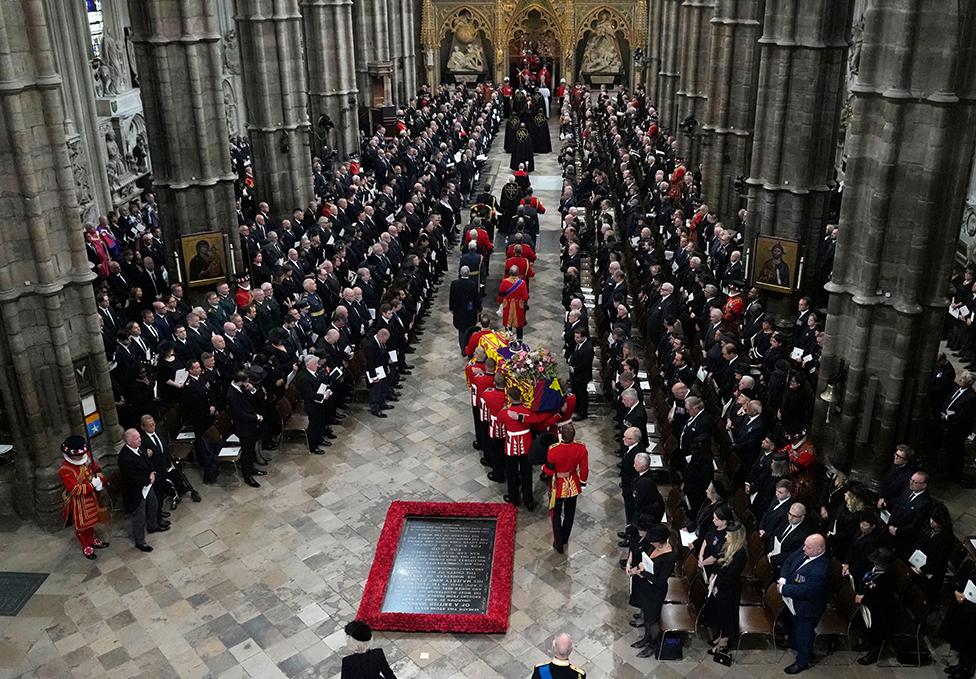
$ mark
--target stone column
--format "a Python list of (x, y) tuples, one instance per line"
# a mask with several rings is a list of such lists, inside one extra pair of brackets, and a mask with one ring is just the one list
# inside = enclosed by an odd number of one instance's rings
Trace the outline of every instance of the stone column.
[(647, 56), (648, 60), (647, 75), (645, 86), (649, 102), (656, 107), (660, 106), (659, 93), (659, 73), (661, 69), (663, 40), (662, 25), (666, 0), (650, 0), (650, 8), (648, 14), (648, 43)]
[(748, 197), (749, 227), (745, 234), (746, 244), (752, 244), (757, 233), (770, 234), (799, 240), (805, 260), (802, 285), (816, 279), (818, 246), (826, 222), (830, 191), (834, 178), (833, 157), (841, 110), (851, 0), (766, 0), (763, 35), (760, 41), (760, 66)]
[(362, 0), (354, 3), (353, 17), (356, 40), (356, 59), (357, 81), (359, 86), (360, 104), (369, 108), (374, 108), (392, 103), (392, 56), (388, 30), (390, 13), (387, 0)]
[(177, 248), (180, 235), (218, 230), (236, 238), (234, 179), (228, 147), (228, 133), (223, 101), (221, 38), (212, 2), (205, 0), (129, 0), (136, 57), (143, 86), (140, 90), (153, 154), (155, 188), (158, 195), (164, 236), (171, 248)]
[(828, 413), (828, 404), (818, 400), (814, 434), (827, 459), (851, 461), (856, 472), (875, 477), (889, 466), (892, 447), (903, 440), (918, 442), (927, 453), (922, 425), (932, 414), (927, 392), (947, 304), (945, 292), (951, 271), (976, 134), (976, 7), (971, 3), (942, 3), (935, 0), (874, 0), (867, 8), (859, 72), (852, 87), (852, 115), (846, 145), (848, 164), (838, 243), (832, 279), (826, 286), (830, 297), (820, 389), (840, 375), (838, 412)]
[(680, 83), (680, 46), (683, 40), (682, 27), (681, 0), (663, 0), (661, 35), (661, 66), (659, 74), (659, 122), (661, 129), (676, 133), (680, 122), (678, 118), (678, 91)]
[[(681, 81), (677, 93), (677, 118), (674, 125), (678, 125), (691, 115), (701, 124), (704, 117), (709, 75), (708, 63), (711, 40), (711, 26), (710, 21), (714, 12), (716, 0), (684, 0), (681, 6), (681, 33), (678, 37), (680, 44)], [(698, 164), (701, 153), (701, 137), (704, 131), (698, 128), (693, 136), (683, 134), (679, 137), (684, 157), (694, 166)]]
[(715, 14), (711, 21), (713, 31), (709, 58), (710, 72), (707, 101), (702, 127), (710, 134), (711, 144), (704, 149), (704, 188), (706, 203), (729, 224), (744, 200), (735, 194), (733, 184), (735, 176), (748, 176), (752, 141), (752, 129), (755, 116), (756, 81), (758, 70), (759, 51), (756, 45), (762, 30), (762, 0), (717, 0)]
[(52, 34), (58, 72), (62, 75), (65, 116), (65, 130), (76, 186), (76, 196), (81, 207), (83, 221), (97, 223), (98, 218), (114, 208), (105, 167), (104, 148), (97, 130), (97, 117), (91, 66), (90, 32), (85, 4), (79, 3), (64, 3), (57, 0), (46, 0), (45, 6)]
[(236, 0), (236, 18), (241, 52), (248, 135), (252, 145), (256, 196), (271, 203), (275, 212), (284, 214), (296, 207), (304, 207), (313, 196), (310, 143), (301, 13), (297, 0)]
[(403, 47), (402, 72), (401, 76), (403, 95), (397, 99), (396, 104), (405, 106), (416, 96), (418, 88), (417, 79), (417, 56), (419, 48), (417, 37), (417, 23), (416, 2), (409, 0), (403, 3), (399, 15), (396, 19), (401, 36)]
[[(308, 69), (310, 121), (312, 125), (315, 152), (319, 154), (326, 143), (336, 149), (342, 158), (358, 149), (358, 126), (356, 112), (358, 92), (354, 67), (357, 50), (354, 43), (352, 13), (353, 9), (352, 0), (302, 0), (302, 11), (304, 19), (306, 54)], [(317, 124), (323, 114), (328, 115), (335, 125), (335, 131), (325, 134)]]
[(0, 394), (5, 405), (13, 438), (15, 484), (11, 492), (16, 512), (54, 530), (64, 525), (61, 515), (60, 443), (67, 434), (85, 434), (82, 397), (93, 395), (105, 431), (91, 440), (97, 458), (107, 467), (112, 467), (120, 436), (108, 368), (103, 349), (91, 282), (94, 278), (87, 260), (75, 184), (64, 127), (66, 113), (62, 103), (63, 78), (57, 73), (50, 24), (59, 18), (45, 13), (43, 0), (17, 0), (0, 3), (0, 112), (5, 124), (0, 139), (0, 179), (4, 187), (4, 213), (6, 222), (17, 227), (0, 230)]

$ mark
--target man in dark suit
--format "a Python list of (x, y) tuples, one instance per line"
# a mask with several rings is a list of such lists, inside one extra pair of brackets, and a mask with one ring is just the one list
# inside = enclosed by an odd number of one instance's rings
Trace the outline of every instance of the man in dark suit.
[(464, 353), (466, 345), (466, 333), (477, 321), (478, 315), (482, 308), (482, 298), (477, 280), (470, 278), (471, 269), (467, 266), (462, 266), (460, 270), (460, 277), (451, 283), (449, 295), (449, 308), (453, 316), (453, 324), (458, 332), (458, 340), (461, 352)]
[(663, 518), (665, 507), (664, 500), (650, 472), (650, 455), (642, 452), (635, 456), (634, 468), (637, 474), (633, 483), (634, 505), (635, 516), (643, 514), (651, 518), (654, 524), (659, 523)]
[(674, 293), (674, 289), (672, 283), (663, 283), (660, 288), (660, 298), (649, 310), (647, 316), (647, 337), (656, 344), (660, 342), (664, 329), (664, 323), (667, 319), (677, 317), (680, 305), (680, 301)]
[(894, 505), (884, 507), (890, 514), (888, 518), (888, 533), (895, 538), (899, 551), (905, 555), (908, 546), (912, 543), (919, 532), (928, 527), (928, 521), (932, 500), (927, 490), (928, 476), (926, 472), (917, 471), (911, 477), (908, 485)]
[(750, 469), (760, 455), (762, 442), (766, 435), (766, 426), (762, 417), (762, 403), (757, 400), (751, 400), (746, 405), (747, 416), (734, 430), (732, 449), (740, 459), (742, 469), (746, 470)]
[(623, 458), (620, 464), (621, 474), (621, 486), (625, 509), (625, 518), (626, 524), (623, 530), (616, 533), (621, 540), (620, 546), (625, 547), (630, 544), (629, 540), (636, 532), (633, 522), (636, 516), (635, 509), (634, 484), (638, 476), (635, 463), (638, 454), (644, 451), (642, 443), (643, 433), (635, 428), (629, 428), (624, 431), (622, 445), (618, 454)]
[(974, 419), (976, 419), (976, 391), (971, 387), (976, 380), (976, 375), (964, 370), (956, 378), (955, 382), (958, 388), (948, 397), (942, 407), (940, 415), (943, 425), (943, 445), (945, 453), (945, 464), (949, 477), (957, 481), (962, 479), (964, 464), (964, 442), (973, 431)]
[(153, 485), (153, 491), (156, 495), (158, 508), (157, 523), (163, 523), (171, 514), (164, 509), (167, 494), (178, 498), (178, 493), (170, 472), (174, 469), (172, 459), (169, 453), (169, 445), (163, 442), (160, 434), (157, 429), (155, 419), (149, 414), (140, 417), (141, 448), (149, 459), (156, 474), (157, 481)]
[(194, 447), (197, 462), (201, 469), (204, 483), (208, 485), (215, 482), (219, 473), (219, 467), (216, 456), (203, 434), (213, 425), (216, 412), (216, 406), (206, 383), (202, 378), (203, 369), (200, 360), (192, 359), (186, 362), (188, 377), (181, 391), (180, 411), (184, 421), (190, 424), (195, 434)]
[[(803, 503), (795, 502), (789, 505), (786, 523), (779, 532), (767, 537), (770, 553), (769, 560), (775, 572), (779, 573), (787, 559), (794, 553), (800, 550), (811, 531), (806, 521), (806, 511)], [(774, 554), (777, 544), (780, 552)]]
[(241, 467), (241, 472), (246, 484), (257, 489), (261, 485), (252, 477), (256, 475), (263, 476), (267, 474), (262, 470), (255, 470), (255, 446), (259, 436), (260, 424), (263, 420), (263, 416), (258, 413), (250, 392), (251, 387), (246, 373), (240, 371), (234, 375), (230, 386), (227, 390), (225, 400), (226, 408), (232, 419), (233, 431), (239, 439)]
[(151, 552), (153, 548), (145, 543), (147, 526), (150, 533), (169, 530), (169, 524), (158, 522), (159, 510), (157, 497), (152, 487), (156, 480), (156, 473), (149, 458), (141, 447), (141, 435), (137, 429), (127, 429), (124, 433), (124, 444), (118, 455), (118, 464), (121, 476), (123, 501), (125, 511), (132, 515), (132, 529), (135, 546), (142, 552)]
[(904, 491), (917, 468), (914, 459), (914, 450), (906, 444), (900, 444), (896, 446), (892, 466), (879, 483), (879, 499), (877, 505), (878, 509), (884, 509), (887, 504), (894, 504)]
[(373, 337), (364, 341), (365, 349), (370, 412), (375, 416), (381, 418), (387, 418), (385, 411), (393, 408), (386, 402), (388, 397), (390, 368), (389, 361), (389, 353), (385, 345), (391, 337), (387, 329), (380, 329)]
[[(321, 455), (325, 452), (321, 446), (328, 447), (332, 445), (328, 438), (335, 438), (334, 434), (327, 430), (326, 425), (329, 419), (326, 407), (326, 403), (333, 395), (328, 386), (319, 375), (320, 360), (317, 356), (310, 354), (304, 358), (304, 367), (299, 376), (302, 396), (306, 413), (308, 417), (308, 423), (306, 433), (309, 452), (316, 455)], [(325, 392), (320, 391), (322, 386), (326, 387)]]
[(573, 421), (579, 421), (587, 419), (589, 398), (587, 387), (593, 378), (593, 371), (594, 351), (592, 343), (589, 339), (588, 330), (584, 327), (579, 327), (574, 332), (575, 346), (569, 359), (570, 379), (572, 391), (577, 397), (576, 413), (572, 416)]
[(690, 514), (695, 515), (705, 500), (706, 490), (714, 475), (713, 459), (710, 446), (711, 424), (708, 416), (704, 411), (704, 403), (700, 397), (690, 396), (684, 400), (689, 417), (682, 430), (679, 440), (678, 453), (684, 466), (683, 491), (690, 505)]
[[(624, 429), (633, 427), (641, 432), (642, 437), (645, 437), (645, 433), (647, 429), (647, 412), (645, 406), (641, 401), (637, 390), (632, 388), (626, 389), (621, 393), (621, 401), (622, 405), (621, 414), (621, 425)], [(646, 443), (640, 446), (641, 450), (646, 450)]]
[(774, 499), (763, 514), (759, 526), (759, 533), (762, 538), (768, 538), (768, 548), (772, 547), (772, 536), (780, 536), (788, 522), (788, 515), (792, 502), (793, 482), (789, 479), (782, 479), (776, 483)]
[(795, 661), (783, 671), (788, 674), (797, 674), (809, 668), (812, 660), (816, 626), (826, 607), (829, 570), (829, 561), (825, 556), (826, 545), (823, 536), (819, 534), (812, 534), (805, 539), (802, 549), (797, 551), (784, 563), (778, 583), (779, 589), (784, 598), (791, 600), (793, 623), (791, 639), (791, 646), (797, 653)]

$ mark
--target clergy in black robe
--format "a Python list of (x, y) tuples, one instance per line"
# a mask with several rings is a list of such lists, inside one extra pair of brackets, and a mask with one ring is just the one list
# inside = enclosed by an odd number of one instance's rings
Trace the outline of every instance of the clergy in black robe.
[(521, 122), (518, 114), (513, 112), (508, 118), (505, 128), (505, 135), (504, 146), (505, 152), (509, 153), (513, 152), (515, 143), (515, 135)]
[(534, 171), (534, 166), (533, 145), (532, 136), (524, 122), (515, 133), (515, 144), (512, 151), (512, 156), (510, 166), (512, 170), (518, 169), (519, 165), (524, 163), (526, 172), (530, 172)]
[(507, 236), (512, 232), (513, 228), (512, 221), (517, 209), (522, 196), (522, 190), (513, 177), (510, 177), (509, 181), (502, 187), (498, 215), (498, 227), (501, 232)]
[(544, 102), (540, 101), (539, 105), (533, 108), (534, 112), (529, 128), (532, 136), (533, 144), (533, 152), (546, 154), (552, 152), (551, 140), (547, 116), (546, 118)]

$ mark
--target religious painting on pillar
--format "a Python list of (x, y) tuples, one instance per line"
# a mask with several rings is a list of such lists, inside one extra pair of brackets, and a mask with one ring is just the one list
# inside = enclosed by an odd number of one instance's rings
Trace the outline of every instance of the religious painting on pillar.
[(554, 89), (553, 84), (561, 77), (559, 59), (561, 45), (558, 36), (558, 24), (555, 17), (536, 8), (531, 8), (517, 22), (508, 46), (508, 76), (512, 83), (519, 85), (536, 85), (541, 87), (544, 83), (550, 89)]
[(181, 237), (181, 251), (186, 272), (186, 282), (189, 287), (203, 286), (223, 281), (227, 278), (226, 260), (223, 234), (219, 232), (209, 232), (207, 233), (193, 234)]
[(799, 241), (767, 235), (759, 235), (756, 239), (752, 269), (753, 283), (756, 287), (770, 291), (785, 294), (791, 294), (795, 288), (795, 284), (798, 279), (799, 247)]
[(592, 85), (611, 85), (627, 82), (630, 59), (625, 59), (624, 55), (630, 55), (630, 46), (627, 40), (623, 20), (605, 9), (586, 22), (583, 34), (576, 46), (576, 56), (575, 63), (579, 65), (576, 79), (581, 79)]
[(473, 83), (485, 80), (494, 69), (494, 48), (485, 20), (466, 9), (460, 9), (448, 21), (445, 27), (446, 31), (441, 43), (440, 60), (443, 81)]

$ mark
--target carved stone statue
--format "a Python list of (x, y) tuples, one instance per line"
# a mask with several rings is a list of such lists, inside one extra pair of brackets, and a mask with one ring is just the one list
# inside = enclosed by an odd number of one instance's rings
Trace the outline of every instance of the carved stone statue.
[(224, 110), (229, 134), (233, 137), (239, 133), (238, 122), (238, 111), (236, 99), (231, 83), (225, 79), (222, 86)]
[(126, 166), (119, 148), (115, 132), (110, 127), (105, 134), (106, 158), (106, 171), (110, 186), (113, 190), (117, 190), (121, 185), (121, 181), (126, 172)]
[(225, 33), (222, 38), (222, 58), (225, 73), (236, 75), (240, 73), (240, 56), (236, 31), (232, 28)]
[(76, 196), (79, 206), (84, 207), (93, 201), (93, 194), (89, 172), (81, 145), (80, 140), (75, 140), (68, 143), (68, 147), (69, 157), (75, 182)]
[(585, 49), (581, 69), (581, 73), (618, 73), (622, 71), (623, 63), (613, 24), (610, 19), (603, 19), (594, 26)]
[(107, 92), (111, 94), (118, 94), (131, 88), (131, 74), (128, 62), (128, 56), (124, 43), (118, 37), (113, 34), (106, 32), (103, 41), (102, 53), (110, 74), (113, 89)]
[(863, 43), (864, 21), (863, 15), (854, 20), (851, 31), (851, 35), (849, 55), (849, 76), (852, 78), (858, 74)]
[(109, 66), (100, 58), (94, 58), (91, 63), (94, 82), (95, 96), (100, 98), (119, 94), (117, 84), (113, 79)]
[(470, 72), (484, 72), (486, 65), (484, 51), (480, 36), (474, 43), (464, 44), (456, 42), (452, 50), (447, 63), (447, 67), (448, 71), (453, 72), (472, 73)]
[(457, 25), (454, 35), (452, 48), (447, 61), (447, 68), (448, 72), (469, 73), (483, 73), (486, 69), (486, 60), (482, 38), (474, 24), (469, 21)]

